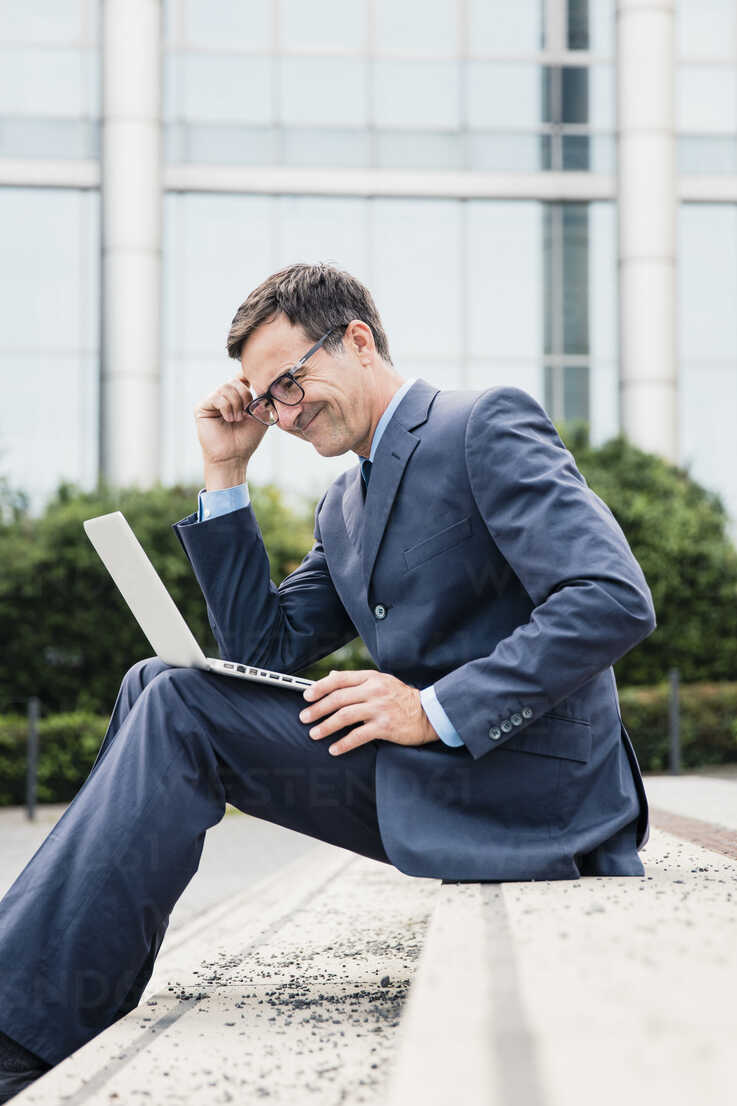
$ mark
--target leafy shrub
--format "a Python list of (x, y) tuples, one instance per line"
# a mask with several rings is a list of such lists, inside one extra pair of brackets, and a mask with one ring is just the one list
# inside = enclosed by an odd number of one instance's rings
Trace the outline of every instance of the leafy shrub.
[[(83, 712), (72, 712), (42, 718), (39, 723), (39, 750), (37, 796), (39, 802), (69, 802), (82, 785), (92, 765), (107, 727), (108, 718)], [(22, 715), (0, 715), (0, 805), (22, 805), (26, 798), (27, 746), (27, 721)]]
[(678, 667), (683, 683), (737, 679), (737, 551), (728, 533), (728, 517), (720, 497), (695, 482), (685, 470), (675, 467), (654, 454), (642, 451), (620, 436), (595, 449), (589, 445), (586, 429), (578, 426), (561, 432), (587, 482), (609, 507), (622, 528), (651, 588), (658, 622), (656, 631), (618, 662), (615, 668), (618, 681), (623, 686), (655, 684), (666, 679), (669, 669)]
[[(685, 768), (707, 765), (737, 762), (737, 683), (682, 685), (680, 691), (680, 730), (681, 764)], [(619, 693), (622, 717), (637, 753), (642, 771), (661, 771), (668, 768), (670, 743), (669, 707), (670, 693), (668, 683), (657, 686), (621, 689)]]

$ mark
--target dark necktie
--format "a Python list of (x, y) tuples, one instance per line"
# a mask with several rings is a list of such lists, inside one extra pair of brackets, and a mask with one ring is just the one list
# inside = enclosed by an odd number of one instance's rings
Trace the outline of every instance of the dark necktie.
[(372, 466), (372, 462), (369, 460), (363, 460), (361, 463), (361, 472), (364, 494), (365, 495), (370, 477)]

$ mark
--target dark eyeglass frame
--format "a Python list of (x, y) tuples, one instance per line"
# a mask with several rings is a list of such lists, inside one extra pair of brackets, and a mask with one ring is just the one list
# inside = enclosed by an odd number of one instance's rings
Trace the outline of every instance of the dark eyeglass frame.
[[(246, 409), (247, 413), (263, 425), (272, 426), (279, 422), (277, 403), (287, 406), (295, 406), (302, 402), (304, 395), (304, 388), (295, 378), (294, 374), (301, 369), (304, 365), (323, 345), (329, 336), (337, 330), (345, 330), (349, 324), (345, 323), (330, 328), (299, 360), (296, 364), (275, 378), (263, 394), (255, 397), (248, 405)], [(273, 395), (272, 389), (286, 378), (290, 379), (299, 391), (299, 397), (293, 401), (285, 401)], [(253, 408), (265, 400), (269, 400), (275, 416), (273, 420), (267, 421), (254, 413)]]

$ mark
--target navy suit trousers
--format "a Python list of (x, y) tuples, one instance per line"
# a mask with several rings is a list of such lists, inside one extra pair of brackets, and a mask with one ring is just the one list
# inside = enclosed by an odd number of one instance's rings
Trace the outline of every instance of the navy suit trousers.
[(155, 658), (137, 663), (125, 676), (99, 753), (85, 784), (0, 903), (0, 1029), (49, 1063), (57, 1063), (137, 1005), (152, 972), (172, 908), (198, 868), (206, 830), (223, 818), (226, 801), (247, 813), (388, 863), (379, 832), (375, 795), (376, 742), (332, 758), (327, 748), (339, 735), (313, 742), (298, 716), (305, 703), (300, 694), (191, 669), (170, 668)]

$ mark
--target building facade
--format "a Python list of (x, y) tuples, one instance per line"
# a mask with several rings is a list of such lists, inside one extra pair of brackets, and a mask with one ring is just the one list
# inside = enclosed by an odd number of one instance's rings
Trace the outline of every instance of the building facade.
[[(737, 6), (728, 0), (386, 0), (4, 0), (0, 5), (0, 471), (40, 503), (63, 478), (92, 487), (101, 471), (116, 483), (199, 482), (201, 469), (192, 413), (196, 401), (237, 369), (224, 352), (227, 329), (237, 306), (263, 277), (288, 262), (327, 260), (352, 271), (371, 288), (385, 323), (396, 368), (446, 388), (515, 384), (535, 394), (555, 420), (585, 419), (596, 444), (623, 430), (638, 443), (690, 468), (696, 478), (722, 495), (734, 520), (737, 507)], [(251, 477), (316, 496), (353, 458), (325, 459), (273, 429), (251, 462)]]

